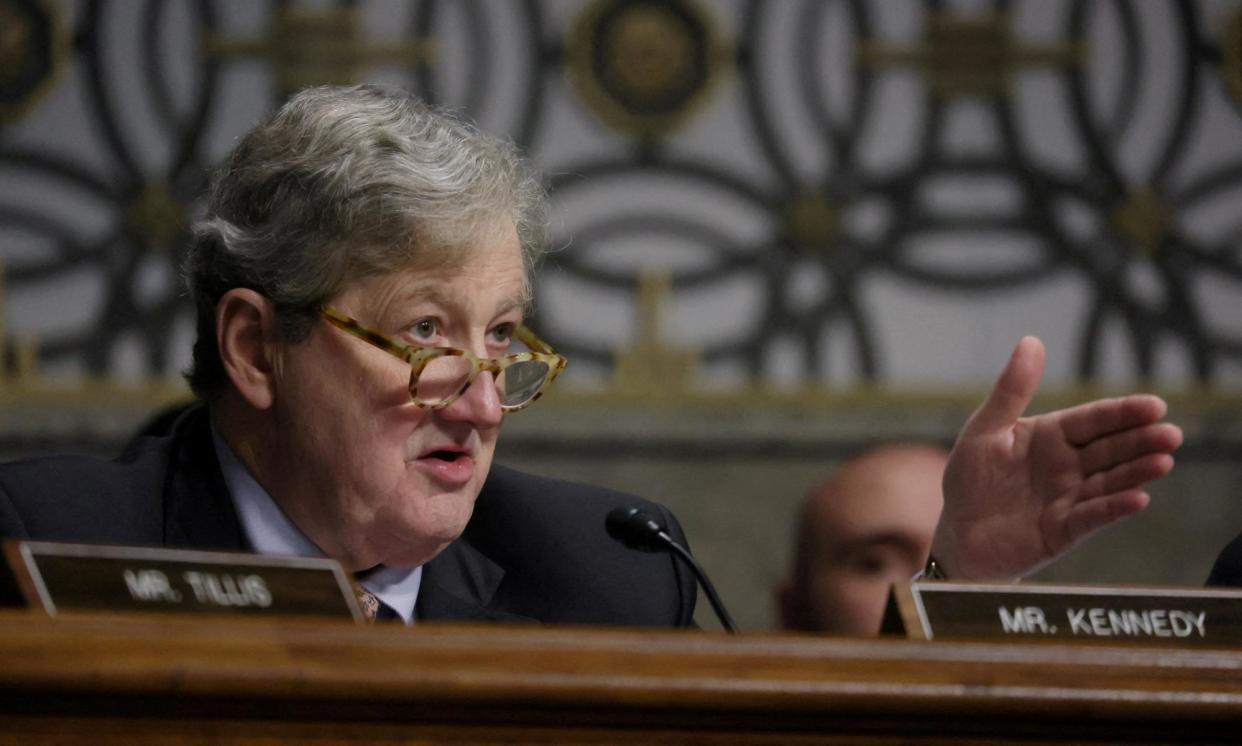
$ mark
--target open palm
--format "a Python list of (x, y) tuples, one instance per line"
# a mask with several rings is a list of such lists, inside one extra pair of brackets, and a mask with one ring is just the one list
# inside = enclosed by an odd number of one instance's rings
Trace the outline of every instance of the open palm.
[(1038, 416), (1022, 417), (1037, 390), (1044, 368), (1045, 351), (1039, 339), (1030, 336), (1021, 340), (985, 402), (970, 417), (956, 441), (944, 478), (945, 505), (932, 551), (952, 577), (967, 580), (1009, 580), (1030, 572), (1057, 557), (1091, 533), (1119, 519), (1144, 509), (1151, 499), (1142, 486), (1168, 473), (1174, 464), (1170, 453), (1180, 445), (1183, 435), (1178, 427), (1161, 421), (1168, 409), (1158, 396), (1138, 395), (1104, 399)]

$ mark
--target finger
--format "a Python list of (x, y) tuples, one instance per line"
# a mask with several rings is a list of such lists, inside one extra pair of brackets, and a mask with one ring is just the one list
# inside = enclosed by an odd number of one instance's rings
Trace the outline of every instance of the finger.
[(1165, 452), (1146, 455), (1124, 462), (1105, 471), (1097, 472), (1085, 479), (1079, 491), (1079, 500), (1084, 501), (1115, 493), (1136, 489), (1149, 482), (1167, 475), (1172, 470), (1174, 463), (1173, 457)]
[(1150, 497), (1145, 491), (1135, 489), (1115, 493), (1079, 503), (1072, 507), (1064, 519), (1064, 529), (1065, 545), (1054, 550), (1060, 552), (1081, 541), (1097, 531), (1117, 521), (1140, 512), (1150, 504)]
[(1084, 445), (1102, 436), (1153, 423), (1162, 419), (1167, 413), (1167, 404), (1158, 397), (1150, 395), (1132, 395), (1094, 401), (1065, 410), (1060, 415), (1060, 425), (1068, 440), (1076, 445)]
[(1169, 423), (1160, 423), (1133, 428), (1096, 439), (1079, 450), (1079, 465), (1083, 474), (1089, 475), (1112, 468), (1117, 465), (1150, 453), (1168, 453), (1179, 447), (1183, 438), (1181, 429)]
[(963, 430), (963, 435), (997, 431), (1012, 427), (1029, 405), (1037, 389), (1044, 370), (1045, 350), (1041, 341), (1032, 335), (1021, 339), (985, 401), (972, 416)]

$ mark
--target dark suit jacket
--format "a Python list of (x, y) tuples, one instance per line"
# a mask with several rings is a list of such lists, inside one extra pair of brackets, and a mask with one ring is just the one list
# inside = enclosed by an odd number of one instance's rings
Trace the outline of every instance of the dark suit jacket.
[[(617, 505), (639, 505), (663, 519), (676, 539), (685, 540), (676, 521), (664, 508), (620, 492), (525, 474), (495, 465), (476, 503), (474, 514), (461, 538), (425, 565), (417, 606), (420, 620), (478, 620), (675, 627), (691, 625), (697, 590), (691, 573), (669, 555), (642, 553), (624, 547), (606, 536), (605, 515)], [(205, 411), (196, 407), (180, 419), (167, 437), (140, 438), (115, 462), (68, 455), (0, 465), (0, 536), (57, 541), (250, 551), (249, 545), (236, 514), (217, 461)]]
[(1242, 587), (1242, 535), (1239, 535), (1224, 548), (1215, 562), (1206, 584), (1212, 586), (1235, 586)]

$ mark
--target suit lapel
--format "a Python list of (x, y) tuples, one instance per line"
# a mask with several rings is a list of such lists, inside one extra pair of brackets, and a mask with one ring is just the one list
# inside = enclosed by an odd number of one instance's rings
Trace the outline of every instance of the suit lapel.
[(451, 544), (437, 556), (424, 565), (423, 576), (416, 606), (418, 618), (433, 621), (479, 621), (529, 623), (537, 620), (490, 606), (497, 589), (504, 577), (504, 570), (462, 538)]
[(164, 491), (164, 545), (172, 547), (252, 551), (243, 532), (222, 474), (212, 441), (208, 414), (202, 405), (195, 405), (180, 417), (173, 428), (174, 435), (169, 468)]

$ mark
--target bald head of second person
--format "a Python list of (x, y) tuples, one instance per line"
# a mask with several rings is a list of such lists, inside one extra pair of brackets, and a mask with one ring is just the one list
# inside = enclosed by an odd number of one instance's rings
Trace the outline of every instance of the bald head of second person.
[(873, 449), (845, 463), (831, 478), (810, 490), (799, 517), (796, 549), (790, 578), (779, 587), (778, 602), (782, 628), (850, 635), (877, 634), (891, 583), (907, 581), (925, 565), (943, 503), (942, 482), (948, 451), (923, 444), (894, 444)]

